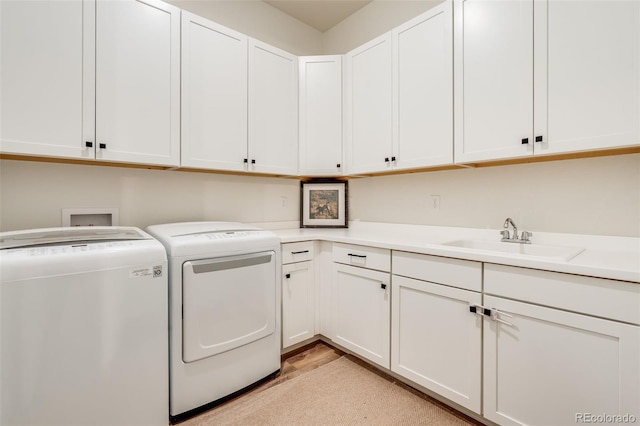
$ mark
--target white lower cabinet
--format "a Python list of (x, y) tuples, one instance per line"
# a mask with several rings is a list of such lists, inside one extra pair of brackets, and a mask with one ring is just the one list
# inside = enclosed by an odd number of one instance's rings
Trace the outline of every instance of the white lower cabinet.
[(283, 349), (292, 346), (316, 335), (315, 317), (315, 281), (313, 263), (313, 257), (314, 251), (312, 242), (303, 242), (299, 243), (289, 243), (282, 246), (283, 261), (282, 298), (282, 343)]
[(392, 321), (391, 370), (400, 375), (476, 413), (481, 413), (482, 333), (482, 318), (471, 311), (471, 307), (481, 304), (482, 263), (394, 251), (392, 258), (393, 267), (392, 286)]
[[(484, 343), (483, 416), (502, 425), (572, 425), (578, 423), (589, 423), (590, 416), (605, 416), (603, 423), (623, 424), (625, 418), (640, 418), (640, 326), (607, 319), (624, 313), (626, 307), (634, 303), (637, 312), (640, 291), (635, 284), (495, 265), (485, 265), (485, 291), (500, 293), (502, 287), (506, 297), (526, 299), (539, 303), (562, 307), (564, 298), (570, 297), (574, 312), (489, 295), (485, 295), (484, 306), (492, 310), (499, 321), (485, 317)], [(594, 293), (605, 290), (609, 296), (593, 300)], [(577, 313), (593, 304), (599, 308)]]
[(390, 325), (390, 273), (342, 264), (334, 263), (334, 342), (340, 345), (360, 356), (385, 368), (390, 368), (390, 339), (389, 335)]
[(392, 329), (391, 370), (412, 381), (445, 397), (454, 402), (475, 412), (480, 413), (481, 405), (481, 362), (482, 318), (470, 312), (469, 307), (480, 303), (482, 294), (474, 292), (393, 275), (392, 283), (393, 302), (392, 307)]

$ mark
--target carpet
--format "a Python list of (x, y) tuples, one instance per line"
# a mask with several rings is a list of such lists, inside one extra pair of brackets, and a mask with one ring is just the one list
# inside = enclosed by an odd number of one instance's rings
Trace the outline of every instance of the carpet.
[(366, 368), (343, 356), (338, 359), (309, 372), (255, 394), (243, 397), (180, 424), (180, 426), (249, 425), (436, 425), (440, 426), (473, 424), (441, 407), (426, 400), (406, 389), (385, 379)]

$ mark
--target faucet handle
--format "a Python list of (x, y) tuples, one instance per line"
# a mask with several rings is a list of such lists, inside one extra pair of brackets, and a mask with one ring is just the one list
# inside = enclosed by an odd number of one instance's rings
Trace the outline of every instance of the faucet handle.
[(530, 238), (532, 235), (532, 233), (527, 231), (523, 231), (521, 235), (521, 240), (524, 242), (530, 242)]
[(510, 238), (510, 234), (508, 230), (503, 230), (499, 232), (502, 236), (502, 241), (509, 240)]

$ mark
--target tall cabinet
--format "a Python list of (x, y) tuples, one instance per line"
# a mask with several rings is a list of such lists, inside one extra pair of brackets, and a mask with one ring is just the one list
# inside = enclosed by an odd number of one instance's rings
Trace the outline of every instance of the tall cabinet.
[(0, 4), (2, 21), (1, 134), (1, 149), (4, 153), (179, 166), (179, 49), (179, 9), (157, 0), (126, 0), (117, 2), (84, 0), (76, 2), (45, 2), (4, 1)]
[(632, 146), (640, 144), (640, 67), (640, 4), (628, 1), (579, 1), (575, 2), (519, 0), (511, 1), (455, 0), (455, 72), (456, 98), (455, 161), (459, 163)]

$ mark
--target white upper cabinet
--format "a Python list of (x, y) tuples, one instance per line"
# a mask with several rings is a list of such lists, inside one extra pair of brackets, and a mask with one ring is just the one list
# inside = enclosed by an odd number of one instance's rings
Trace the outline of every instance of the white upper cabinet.
[(246, 168), (243, 160), (247, 157), (247, 77), (248, 37), (193, 14), (182, 11), (182, 147), (181, 166), (242, 171)]
[(457, 0), (455, 4), (455, 80), (456, 90), (455, 107), (456, 113), (455, 162), (463, 162), (525, 156), (532, 151), (533, 115), (533, 0)]
[(455, 26), (455, 161), (459, 163), (592, 150), (638, 145), (640, 141), (640, 74), (638, 65), (640, 53), (640, 4), (632, 1), (610, 1), (456, 0), (454, 4)]
[(299, 174), (305, 176), (320, 176), (341, 175), (343, 162), (342, 125), (342, 56), (338, 55), (299, 57), (299, 146)]
[(348, 170), (348, 174), (356, 174), (380, 171), (391, 167), (391, 156), (393, 132), (392, 125), (392, 50), (391, 33), (389, 32), (349, 52), (345, 57), (345, 118)]
[(446, 1), (388, 33), (346, 54), (346, 111), (345, 118), (348, 170), (348, 174), (354, 174), (420, 168), (453, 163), (453, 30), (452, 1)]
[(149, 164), (179, 165), (180, 146), (180, 9), (156, 0), (138, 0), (116, 1), (98, 0), (96, 18), (96, 125), (97, 159)]
[(298, 68), (296, 56), (256, 40), (249, 39), (249, 60), (248, 79), (249, 83), (248, 122), (248, 170), (261, 173), (297, 175), (298, 145)]
[(67, 2), (35, 1), (2, 1), (2, 151), (7, 153), (165, 165), (179, 165), (179, 9), (156, 0), (140, 1), (134, 0), (112, 1), (99, 0)]
[(534, 137), (543, 140), (535, 143), (534, 154), (550, 154), (620, 147), (640, 144), (640, 1), (554, 1), (534, 2), (534, 23), (535, 44), (534, 59), (535, 85)]
[(393, 30), (392, 35), (393, 42), (394, 90), (394, 136), (393, 155), (397, 159), (393, 165), (394, 169), (406, 169), (449, 164), (453, 163), (453, 32), (452, 1), (447, 1)]
[(2, 1), (0, 3), (1, 34), (0, 113), (0, 150), (4, 153), (76, 158), (93, 158), (93, 148), (85, 150), (85, 141), (94, 143), (94, 69), (95, 1)]

